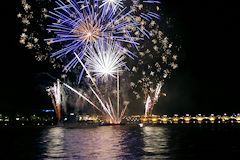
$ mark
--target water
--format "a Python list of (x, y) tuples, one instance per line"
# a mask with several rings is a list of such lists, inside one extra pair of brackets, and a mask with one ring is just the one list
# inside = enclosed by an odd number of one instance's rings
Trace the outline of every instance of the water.
[(157, 159), (211, 159), (221, 158), (229, 159), (235, 157), (237, 157), (240, 152), (240, 128), (239, 124), (231, 125), (173, 125), (151, 126), (146, 126), (142, 128), (138, 126), (108, 126), (73, 128), (62, 127), (42, 128), (1, 128), (0, 131), (1, 159), (44, 159), (48, 160), (55, 159), (71, 159), (94, 160), (137, 159), (148, 159), (152, 160)]

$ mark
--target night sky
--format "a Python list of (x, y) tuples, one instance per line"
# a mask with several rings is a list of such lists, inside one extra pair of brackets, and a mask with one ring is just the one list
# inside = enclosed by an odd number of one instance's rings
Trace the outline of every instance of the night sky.
[[(162, 0), (162, 6), (166, 16), (171, 17), (172, 29), (177, 36), (178, 42), (181, 46), (181, 50), (178, 54), (179, 62), (179, 68), (174, 71), (170, 79), (166, 83), (164, 87), (167, 97), (161, 97), (158, 104), (155, 107), (155, 113), (165, 113), (170, 114), (177, 113), (181, 114), (186, 113), (194, 114), (201, 113), (207, 114), (212, 113), (220, 114), (227, 113), (236, 113), (240, 112), (240, 106), (238, 88), (239, 90), (239, 60), (237, 57), (239, 53), (239, 39), (238, 35), (240, 26), (238, 22), (240, 18), (238, 11), (238, 5), (229, 2), (219, 1), (196, 1)], [(17, 6), (14, 7), (10, 7), (2, 13), (2, 21), (1, 60), (1, 89), (0, 112), (30, 111), (51, 106), (51, 101), (47, 95), (39, 88), (37, 76), (40, 73), (47, 72), (53, 75), (59, 75), (58, 70), (53, 70), (48, 62), (37, 62), (31, 50), (27, 50), (18, 43), (21, 31), (21, 27), (17, 22)]]

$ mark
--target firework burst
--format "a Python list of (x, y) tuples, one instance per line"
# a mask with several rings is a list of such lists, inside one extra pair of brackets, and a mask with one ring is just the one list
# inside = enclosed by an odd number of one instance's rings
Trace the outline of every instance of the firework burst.
[(112, 41), (108, 41), (107, 43), (101, 41), (98, 43), (96, 43), (88, 49), (86, 56), (86, 67), (96, 78), (97, 80), (98, 78), (107, 79), (108, 77), (109, 76), (115, 78), (117, 73), (123, 71), (123, 67), (127, 68), (128, 69), (124, 61), (123, 61), (125, 57), (124, 55), (124, 51), (118, 44), (117, 46), (118, 43)]
[[(79, 57), (83, 57), (87, 51), (87, 48), (95, 43), (98, 43), (98, 41), (102, 41), (113, 40), (117, 42), (129, 43), (137, 47), (139, 43), (135, 41), (143, 38), (133, 37), (131, 34), (131, 28), (136, 27), (143, 33), (146, 35), (148, 34), (143, 30), (138, 27), (140, 24), (136, 22), (131, 14), (134, 10), (126, 11), (126, 7), (122, 9), (117, 13), (106, 11), (106, 9), (99, 9), (98, 4), (94, 0), (93, 4), (88, 3), (81, 1), (77, 2), (73, 0), (69, 1), (69, 4), (65, 4), (60, 0), (55, 3), (59, 6), (54, 9), (54, 13), (50, 11), (48, 17), (58, 22), (48, 25), (48, 31), (52, 31), (56, 37), (47, 39), (45, 39), (51, 43), (59, 43), (63, 44), (61, 49), (54, 53), (53, 53), (51, 57), (56, 57), (58, 58), (67, 55), (68, 53), (72, 54), (77, 51)], [(78, 63), (78, 62), (75, 56), (65, 67), (64, 71), (67, 71)], [(128, 50), (126, 50), (127, 55), (131, 57), (131, 58), (135, 56), (133, 53)]]

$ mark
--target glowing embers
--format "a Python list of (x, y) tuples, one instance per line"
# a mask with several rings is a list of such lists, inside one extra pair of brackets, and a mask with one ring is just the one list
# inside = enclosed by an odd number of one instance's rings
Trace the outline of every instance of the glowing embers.
[(89, 48), (86, 55), (86, 67), (89, 71), (91, 73), (97, 78), (107, 79), (108, 77), (109, 76), (115, 78), (116, 78), (117, 72), (121, 72), (123, 69), (123, 67), (127, 68), (127, 67), (123, 61), (125, 57), (124, 54), (124, 50), (120, 48), (119, 44), (115, 42), (109, 40), (106, 44), (104, 41), (99, 41), (101, 42), (96, 43)]

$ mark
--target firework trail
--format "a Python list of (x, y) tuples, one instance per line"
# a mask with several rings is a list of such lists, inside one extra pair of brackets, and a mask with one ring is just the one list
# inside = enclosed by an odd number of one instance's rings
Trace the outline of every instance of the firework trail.
[(154, 97), (153, 98), (153, 104), (155, 104), (158, 100), (161, 90), (161, 89), (163, 85), (163, 83), (161, 82), (159, 83), (158, 83), (156, 88)]
[(148, 95), (145, 105), (145, 117), (147, 117), (149, 111), (151, 106), (151, 97)]
[(60, 86), (61, 88), (60, 81), (61, 80), (57, 80), (57, 83), (54, 83), (54, 86), (46, 89), (46, 90), (49, 94), (51, 96), (53, 105), (56, 115), (58, 119), (59, 122), (61, 118), (61, 91)]
[(151, 115), (154, 108), (154, 106), (158, 100), (160, 96), (161, 89), (163, 85), (163, 82), (159, 82), (161, 83), (158, 83), (156, 88), (155, 91), (154, 97), (152, 99), (152, 103), (150, 113)]
[(148, 94), (146, 99), (145, 102), (145, 117), (146, 117), (150, 114), (151, 116), (154, 106), (158, 100), (160, 96), (161, 89), (163, 85), (162, 81), (161, 83), (158, 83), (156, 88), (155, 91), (152, 92), (155, 92), (153, 98), (152, 95), (151, 97), (152, 93), (150, 95)]
[(102, 107), (105, 112), (105, 114), (106, 112), (108, 116), (109, 115), (113, 121), (114, 119), (111, 113), (109, 105), (105, 105), (102, 100), (92, 88), (90, 87), (91, 90), (97, 98), (100, 103)]
[(82, 94), (67, 84), (65, 83), (62, 84), (71, 90), (75, 93), (77, 94), (89, 103), (95, 108), (100, 111), (101, 111), (94, 103)]

